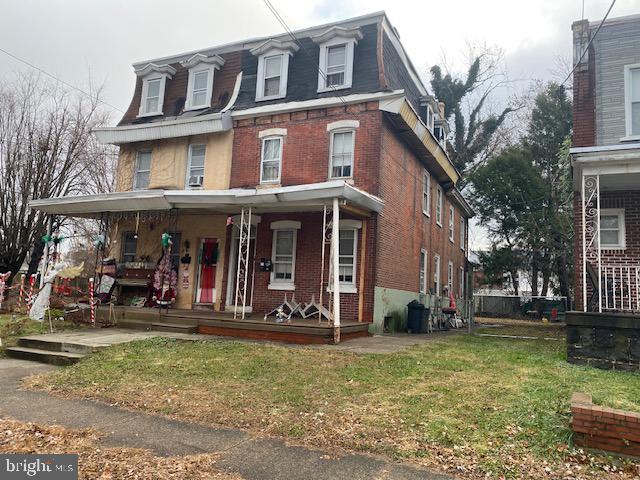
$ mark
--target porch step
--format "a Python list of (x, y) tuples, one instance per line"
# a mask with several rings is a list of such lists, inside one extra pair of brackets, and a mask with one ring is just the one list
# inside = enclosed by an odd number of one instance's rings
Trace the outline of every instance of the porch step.
[(78, 354), (84, 355), (98, 351), (98, 347), (94, 347), (87, 345), (72, 343), (34, 337), (22, 337), (18, 339), (18, 347), (23, 348), (39, 350), (43, 350), (51, 352), (58, 352)]
[(128, 318), (124, 319), (118, 320), (117, 325), (118, 328), (122, 328), (147, 331), (150, 330), (152, 326), (152, 322), (145, 320)]
[(182, 333), (197, 333), (198, 329), (197, 325), (193, 325), (180, 323), (155, 322), (151, 324), (151, 330), (167, 332)]
[(18, 347), (10, 347), (6, 349), (7, 355), (13, 358), (28, 360), (55, 365), (62, 366), (70, 365), (76, 363), (85, 356), (84, 354), (58, 351), (45, 350), (36, 348)]

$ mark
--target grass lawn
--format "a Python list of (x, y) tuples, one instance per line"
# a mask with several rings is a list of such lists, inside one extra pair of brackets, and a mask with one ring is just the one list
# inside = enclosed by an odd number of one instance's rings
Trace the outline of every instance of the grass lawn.
[[(47, 318), (44, 322), (37, 322), (30, 319), (26, 316), (18, 315), (14, 321), (11, 314), (4, 314), (0, 316), (0, 338), (2, 341), (0, 348), (0, 357), (4, 357), (4, 349), (11, 346), (15, 346), (19, 337), (27, 335), (42, 333), (49, 333), (49, 323)], [(66, 330), (78, 328), (73, 322), (53, 320), (54, 331)]]
[[(364, 451), (410, 460), (470, 478), (488, 477), (495, 478), (636, 478), (640, 471), (638, 464), (592, 456), (571, 448), (569, 401), (572, 392), (592, 393), (595, 404), (640, 411), (640, 375), (571, 366), (565, 362), (565, 341), (520, 340), (460, 335), (441, 337), (433, 340), (394, 355), (358, 355), (325, 349), (299, 348), (221, 340), (186, 342), (156, 339), (113, 347), (89, 357), (78, 364), (31, 380), (31, 386), (69, 395), (101, 399), (127, 407), (154, 412), (201, 423), (245, 428), (255, 432), (281, 436), (308, 445)], [(555, 326), (536, 326), (544, 337)]]

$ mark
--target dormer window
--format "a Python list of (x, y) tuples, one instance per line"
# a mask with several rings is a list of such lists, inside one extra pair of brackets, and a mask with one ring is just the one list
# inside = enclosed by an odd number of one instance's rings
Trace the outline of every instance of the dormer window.
[(213, 88), (214, 72), (223, 66), (225, 62), (220, 56), (216, 55), (208, 56), (198, 53), (181, 63), (183, 67), (187, 68), (189, 72), (187, 91), (187, 96), (184, 110), (196, 110), (210, 107)]
[(159, 115), (163, 115), (163, 105), (166, 80), (172, 78), (176, 71), (171, 65), (158, 65), (150, 63), (143, 67), (136, 69), (135, 73), (142, 78), (142, 89), (139, 113), (138, 117)]
[(433, 109), (431, 105), (427, 105), (427, 125), (428, 129), (432, 132), (434, 131), (434, 113)]
[(256, 101), (278, 99), (286, 97), (287, 87), (289, 58), (299, 49), (298, 45), (293, 42), (285, 42), (273, 40), (269, 40), (250, 50), (253, 55), (258, 56), (258, 61), (256, 91)]
[(318, 92), (323, 92), (352, 87), (354, 55), (355, 46), (358, 40), (362, 39), (362, 34), (359, 29), (355, 28), (350, 29), (339, 27), (333, 27), (325, 32), (312, 38), (320, 47), (319, 61)]

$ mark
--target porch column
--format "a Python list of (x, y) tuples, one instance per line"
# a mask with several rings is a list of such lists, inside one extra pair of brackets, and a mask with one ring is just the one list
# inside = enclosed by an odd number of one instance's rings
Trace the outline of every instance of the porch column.
[(594, 288), (598, 289), (597, 293), (598, 297), (598, 312), (602, 313), (602, 272), (600, 228), (600, 176), (597, 172), (592, 174), (583, 171), (581, 179), (582, 223), (582, 293), (583, 311), (588, 311), (589, 301), (587, 287), (588, 266), (591, 266), (589, 259), (597, 264), (597, 277), (594, 282)]
[[(39, 289), (43, 289), (45, 280), (44, 279), (48, 268), (49, 252), (50, 248), (49, 247), (49, 242), (45, 242), (42, 260), (41, 272), (39, 284)], [(47, 228), (46, 235), (51, 236), (53, 224), (53, 216), (49, 214), (47, 221)]]
[(339, 269), (339, 214), (339, 203), (338, 198), (333, 198), (333, 205), (332, 232), (331, 242), (332, 256), (332, 263), (333, 303), (333, 314), (334, 336), (334, 343), (340, 343), (340, 292)]

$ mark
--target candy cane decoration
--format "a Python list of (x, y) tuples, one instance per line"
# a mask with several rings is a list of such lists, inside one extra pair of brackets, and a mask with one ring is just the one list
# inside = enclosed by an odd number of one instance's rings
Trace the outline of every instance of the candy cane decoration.
[(18, 302), (17, 307), (17, 311), (20, 312), (21, 310), (22, 303), (24, 294), (25, 278), (25, 274), (21, 274), (19, 292)]
[(91, 321), (91, 322), (94, 327), (96, 322), (95, 315), (94, 292), (94, 278), (89, 278), (88, 284), (89, 288), (90, 315)]
[(36, 276), (37, 275), (33, 274), (30, 276), (29, 283), (29, 292), (27, 298), (27, 310), (30, 310), (31, 307), (33, 302), (34, 285), (35, 285)]

